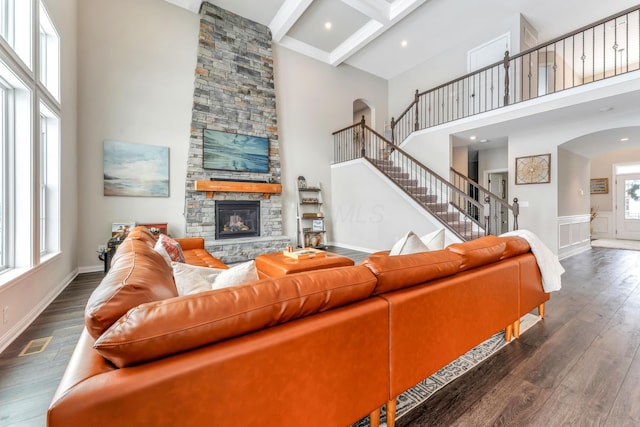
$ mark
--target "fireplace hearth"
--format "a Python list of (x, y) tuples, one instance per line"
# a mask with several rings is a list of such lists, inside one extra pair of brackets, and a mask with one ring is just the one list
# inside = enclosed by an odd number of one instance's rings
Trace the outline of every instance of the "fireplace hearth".
[(227, 201), (221, 200), (215, 202), (215, 240), (249, 237), (260, 237), (260, 201), (241, 201), (231, 200)]

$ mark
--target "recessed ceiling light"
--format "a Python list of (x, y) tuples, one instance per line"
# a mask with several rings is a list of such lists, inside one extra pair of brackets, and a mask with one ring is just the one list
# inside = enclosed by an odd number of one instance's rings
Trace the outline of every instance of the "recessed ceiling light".
[(329, 21), (327, 21), (324, 25), (324, 26), (326, 30), (330, 30), (332, 27), (332, 23)]
[(482, 139), (478, 142), (483, 143), (489, 142), (489, 140), (487, 139)]
[(406, 47), (408, 45), (408, 41), (406, 40), (402, 40), (401, 42), (401, 46), (404, 47)]
[(468, 138), (473, 141), (477, 140), (476, 139), (476, 136), (474, 135), (472, 135)]
[(629, 138), (628, 137), (624, 137), (620, 139), (620, 142), (624, 142), (629, 141)]

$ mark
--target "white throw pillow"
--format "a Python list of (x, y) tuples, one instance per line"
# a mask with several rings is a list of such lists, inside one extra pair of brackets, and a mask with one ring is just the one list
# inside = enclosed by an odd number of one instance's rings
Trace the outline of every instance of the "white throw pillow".
[(226, 270), (222, 269), (196, 266), (178, 262), (172, 262), (173, 273), (177, 289), (180, 296), (192, 294), (212, 289), (212, 284), (215, 281), (216, 277)]
[(444, 249), (445, 241), (445, 228), (440, 229), (433, 232), (420, 237), (421, 242), (427, 246), (429, 251), (439, 250)]
[(255, 266), (255, 261), (251, 260), (240, 264), (235, 265), (226, 270), (221, 270), (221, 272), (211, 284), (211, 289), (219, 289), (242, 284), (257, 280), (259, 279), (256, 267)]
[(243, 284), (259, 279), (255, 265), (255, 261), (251, 260), (231, 267), (228, 269), (221, 269), (206, 267), (195, 266), (177, 262), (172, 262), (173, 272), (178, 294), (182, 296), (214, 289), (220, 289)]
[(404, 237), (394, 244), (390, 251), (389, 255), (392, 256), (399, 255), (416, 253), (429, 251), (429, 249), (420, 239), (417, 235), (410, 230)]
[(172, 262), (180, 262), (184, 263), (185, 259), (179, 243), (175, 240), (163, 234), (158, 236), (158, 240), (154, 246), (154, 250), (162, 255), (166, 262), (170, 267)]

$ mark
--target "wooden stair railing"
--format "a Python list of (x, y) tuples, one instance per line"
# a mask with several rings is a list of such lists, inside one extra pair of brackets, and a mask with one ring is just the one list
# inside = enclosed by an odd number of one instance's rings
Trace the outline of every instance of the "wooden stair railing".
[(366, 125), (363, 117), (362, 122), (334, 132), (334, 160), (338, 163), (363, 157), (386, 176), (414, 200), (462, 240), (471, 240), (490, 233), (489, 223), (484, 222), (487, 206), (440, 176)]
[(517, 221), (518, 211), (519, 213), (518, 199), (514, 197), (514, 203), (511, 205), (499, 195), (493, 193), (476, 182), (452, 168), (451, 169), (451, 180), (452, 184), (466, 193), (475, 200), (483, 203), (483, 208), (482, 212), (470, 212), (471, 215), (478, 218), (483, 218), (482, 221), (488, 234), (498, 235), (508, 231), (511, 223), (514, 230), (518, 228)]

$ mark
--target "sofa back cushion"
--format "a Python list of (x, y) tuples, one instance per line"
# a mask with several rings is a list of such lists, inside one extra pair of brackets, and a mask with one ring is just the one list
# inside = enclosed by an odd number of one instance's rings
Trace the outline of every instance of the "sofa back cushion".
[(506, 242), (500, 238), (495, 236), (490, 235), (473, 240), (461, 243), (451, 244), (445, 249), (462, 257), (462, 263), (460, 267), (461, 271), (469, 270), (484, 265), (499, 261), (505, 251), (506, 246)]
[(99, 337), (94, 346), (98, 352), (117, 366), (122, 367), (191, 349), (272, 326), (367, 298), (375, 288), (376, 278), (365, 266), (353, 266), (320, 270), (262, 280), (249, 284), (199, 293), (140, 305), (132, 309)]
[(146, 242), (151, 248), (156, 244), (157, 238), (149, 230), (149, 229), (143, 226), (136, 226), (127, 234), (127, 238), (139, 240)]
[(383, 253), (379, 255), (373, 255), (364, 260), (362, 264), (370, 269), (376, 276), (378, 281), (373, 293), (375, 295), (415, 285), (457, 273), (460, 269), (462, 258), (458, 255), (449, 251), (439, 250), (438, 251), (424, 252), (406, 255), (390, 256)]
[(513, 257), (530, 252), (530, 246), (528, 242), (523, 238), (516, 236), (505, 236), (499, 238), (504, 241), (506, 245), (505, 250), (501, 258), (501, 259), (505, 259)]
[(174, 281), (171, 267), (167, 265), (162, 256), (155, 251), (143, 239), (127, 238), (118, 248), (109, 271), (100, 284), (92, 293), (85, 308), (85, 324), (91, 336), (97, 338), (117, 320), (132, 308), (140, 304), (171, 298), (178, 295)]

